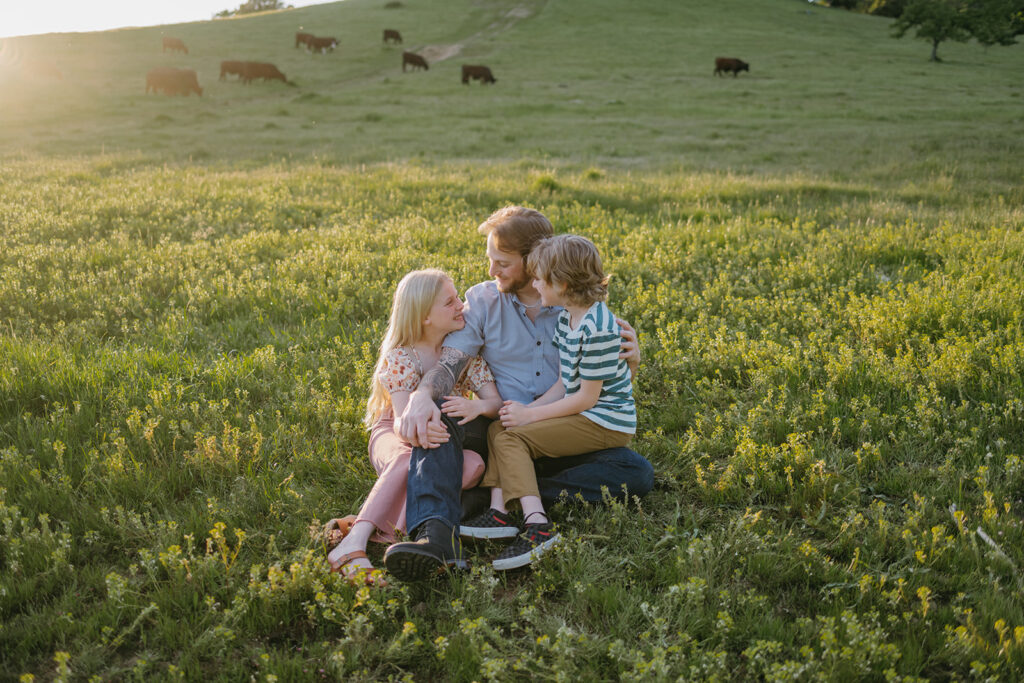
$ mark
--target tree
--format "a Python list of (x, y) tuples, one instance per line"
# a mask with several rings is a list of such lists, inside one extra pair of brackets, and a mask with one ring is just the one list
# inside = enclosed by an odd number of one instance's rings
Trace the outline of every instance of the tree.
[(968, 17), (968, 0), (908, 0), (901, 15), (895, 21), (893, 27), (894, 37), (901, 38), (911, 29), (916, 29), (915, 36), (932, 42), (931, 61), (941, 61), (936, 53), (940, 43), (949, 40), (965, 43), (971, 36)]
[(224, 10), (216, 14), (217, 17), (224, 17), (236, 15), (242, 15), (250, 13), (283, 9), (289, 7), (279, 0), (248, 0), (243, 3), (235, 10)]
[(974, 0), (968, 4), (967, 19), (971, 34), (981, 44), (987, 47), (993, 45), (1010, 45), (1016, 42), (1015, 37), (1024, 31), (1024, 7), (1019, 0)]

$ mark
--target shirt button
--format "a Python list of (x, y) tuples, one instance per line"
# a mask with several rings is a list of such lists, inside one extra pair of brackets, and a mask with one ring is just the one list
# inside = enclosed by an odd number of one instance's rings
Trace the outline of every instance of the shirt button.
[(543, 343), (539, 340), (535, 343), (539, 346)]
[(541, 373), (538, 370), (536, 373), (536, 376), (540, 376)]

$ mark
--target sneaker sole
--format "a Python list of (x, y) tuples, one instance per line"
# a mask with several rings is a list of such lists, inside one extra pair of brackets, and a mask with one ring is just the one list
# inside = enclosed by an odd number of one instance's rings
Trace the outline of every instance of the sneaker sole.
[(460, 527), (460, 536), (469, 538), (480, 539), (492, 539), (515, 538), (521, 531), (515, 527)]
[(468, 570), (468, 565), (465, 560), (455, 560), (441, 561), (435, 555), (425, 552), (418, 552), (413, 549), (406, 549), (384, 555), (384, 564), (387, 572), (400, 581), (409, 582), (423, 581), (442, 573), (447, 567), (459, 570)]
[(548, 550), (560, 541), (560, 536), (556, 534), (546, 541), (532, 548), (530, 552), (515, 557), (496, 560), (492, 561), (492, 566), (495, 570), (502, 571), (519, 568), (530, 564), (536, 560)]

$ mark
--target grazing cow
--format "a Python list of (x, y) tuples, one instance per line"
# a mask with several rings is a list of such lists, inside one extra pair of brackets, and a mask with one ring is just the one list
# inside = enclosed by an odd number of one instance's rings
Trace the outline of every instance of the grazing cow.
[(463, 65), (461, 81), (464, 84), (468, 84), (471, 78), (481, 81), (481, 84), (492, 83), (492, 84), (497, 82), (488, 66), (472, 65)]
[(244, 83), (248, 84), (254, 79), (258, 78), (264, 81), (269, 80), (279, 80), (287, 84), (289, 83), (283, 73), (274, 65), (270, 63), (248, 62), (243, 62), (243, 71), (241, 75), (241, 79)]
[(749, 64), (741, 60), (734, 58), (722, 58), (720, 57), (715, 59), (715, 66), (714, 75), (722, 75), (731, 71), (735, 78), (741, 70), (749, 72)]
[(383, 29), (383, 42), (387, 43), (390, 41), (400, 45), (403, 41), (400, 32), (396, 30), (392, 29)]
[(225, 75), (237, 75), (241, 77), (244, 75), (244, 70), (246, 62), (240, 61), (227, 60), (220, 63), (220, 75), (219, 80), (225, 80)]
[(181, 39), (170, 37), (162, 37), (162, 52), (166, 52), (169, 48), (173, 52), (182, 52), (187, 55), (189, 51)]
[(308, 33), (300, 32), (296, 32), (295, 37), (295, 47), (297, 48), (301, 45), (308, 45), (308, 40), (314, 37), (312, 34)]
[(414, 71), (417, 68), (421, 68), (425, 70), (429, 70), (429, 67), (425, 59), (420, 55), (407, 51), (403, 51), (402, 60), (402, 69), (405, 73), (407, 65), (411, 66)]
[(179, 94), (187, 96), (192, 92), (196, 92), (201, 97), (202, 89), (198, 84), (196, 71), (188, 69), (179, 69), (168, 67), (160, 67), (149, 70), (146, 75), (146, 93), (162, 91), (165, 95), (175, 95)]
[(338, 45), (338, 41), (332, 37), (319, 37), (311, 36), (307, 41), (307, 49), (312, 52), (320, 51), (322, 53), (332, 50)]

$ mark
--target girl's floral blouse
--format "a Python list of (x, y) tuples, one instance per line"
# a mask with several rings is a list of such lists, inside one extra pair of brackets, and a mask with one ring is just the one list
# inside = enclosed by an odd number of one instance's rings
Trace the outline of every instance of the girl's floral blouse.
[[(398, 391), (414, 392), (424, 374), (418, 357), (410, 347), (397, 347), (386, 353), (384, 366), (377, 376), (384, 388), (390, 393)], [(470, 397), (472, 392), (477, 392), (484, 384), (494, 382), (494, 378), (485, 361), (478, 356), (472, 359), (455, 386), (454, 394)]]

